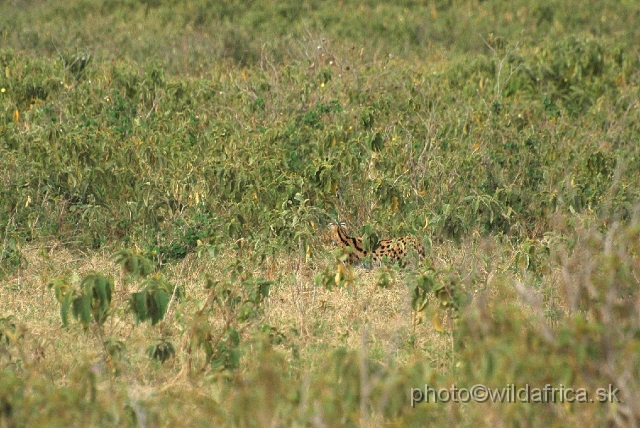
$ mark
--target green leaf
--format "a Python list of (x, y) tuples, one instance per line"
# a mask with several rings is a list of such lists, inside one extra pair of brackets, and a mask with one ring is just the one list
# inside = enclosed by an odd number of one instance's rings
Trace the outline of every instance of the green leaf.
[(263, 299), (268, 297), (269, 296), (270, 288), (273, 283), (273, 281), (264, 281), (259, 284), (260, 289), (260, 293)]
[(256, 311), (253, 304), (246, 302), (248, 303), (245, 303), (240, 307), (239, 312), (237, 317), (238, 321), (243, 322), (251, 319), (255, 317), (256, 315)]
[(72, 312), (75, 318), (81, 322), (86, 329), (91, 321), (91, 296), (87, 296), (86, 294), (82, 294), (77, 296), (73, 299), (72, 308)]
[(376, 132), (371, 139), (370, 144), (372, 150), (376, 152), (381, 152), (384, 144), (384, 140), (379, 132)]
[(102, 276), (98, 276), (95, 281), (93, 290), (99, 302), (99, 309), (106, 309), (110, 301), (107, 296), (107, 284), (106, 279)]
[(165, 315), (170, 297), (165, 291), (161, 289), (157, 289), (153, 294), (154, 299), (155, 303), (155, 313), (152, 321), (152, 325), (154, 325), (162, 319)]
[(231, 348), (228, 352), (228, 368), (233, 369), (235, 369), (239, 367), (239, 362), (241, 358), (242, 354), (239, 348)]
[(146, 277), (153, 270), (153, 266), (150, 260), (140, 254), (138, 254), (132, 250), (126, 249), (115, 253), (114, 258), (116, 263), (121, 265), (125, 273), (132, 275), (134, 277)]
[(150, 358), (158, 360), (163, 363), (167, 360), (175, 355), (175, 349), (172, 343), (164, 339), (157, 339), (155, 343), (147, 348), (147, 354)]
[(60, 315), (61, 315), (62, 322), (64, 327), (68, 327), (68, 318), (69, 308), (71, 307), (72, 301), (72, 294), (71, 292), (67, 292), (64, 296), (60, 303), (61, 303)]
[(232, 328), (228, 328), (226, 336), (227, 336), (227, 342), (234, 346), (238, 346), (240, 342), (240, 337), (238, 331)]
[(138, 266), (139, 264), (139, 259), (135, 256), (132, 255), (127, 261), (125, 266), (129, 269), (128, 270), (132, 275), (137, 276), (139, 272)]
[(131, 298), (132, 309), (134, 313), (137, 322), (143, 322), (148, 318), (147, 309), (147, 291), (143, 289), (143, 291), (132, 293)]

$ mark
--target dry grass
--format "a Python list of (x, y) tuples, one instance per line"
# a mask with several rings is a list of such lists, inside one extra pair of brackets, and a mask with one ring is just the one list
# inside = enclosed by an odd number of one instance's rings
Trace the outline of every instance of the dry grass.
[[(133, 408), (138, 420), (153, 425), (165, 420), (183, 426), (215, 421), (220, 424), (274, 426), (296, 420), (318, 425), (339, 423), (317, 398), (331, 393), (325, 376), (339, 348), (355, 354), (343, 362), (348, 369), (352, 363), (360, 373), (360, 423), (372, 426), (394, 424), (384, 413), (385, 405), (410, 387), (429, 382), (450, 382), (482, 380), (488, 355), (512, 345), (516, 356), (525, 351), (517, 337), (538, 335), (558, 350), (557, 332), (572, 325), (566, 318), (571, 306), (564, 298), (562, 265), (550, 265), (540, 279), (517, 266), (518, 247), (497, 237), (472, 236), (460, 244), (444, 243), (433, 246), (429, 258), (436, 269), (454, 276), (471, 299), (462, 326), (456, 312), (437, 311), (437, 301), (434, 297), (416, 325), (410, 301), (411, 271), (381, 268), (370, 271), (354, 268), (348, 285), (330, 290), (315, 285), (315, 276), (333, 263), (329, 246), (316, 249), (314, 258), (308, 262), (299, 257), (269, 259), (253, 268), (253, 276), (266, 276), (274, 281), (261, 318), (244, 332), (248, 338), (260, 325), (269, 324), (283, 334), (286, 340), (270, 349), (251, 338), (247, 343), (238, 371), (222, 378), (207, 365), (204, 352), (194, 347), (189, 333), (210, 292), (204, 288), (205, 277), (226, 278), (225, 268), (242, 254), (231, 250), (214, 259), (193, 254), (162, 269), (168, 280), (185, 288), (186, 296), (181, 302), (173, 302), (164, 321), (153, 327), (146, 322), (136, 326), (128, 309), (128, 295), (136, 289), (136, 284), (127, 282), (107, 249), (79, 254), (56, 244), (46, 248), (24, 247), (25, 267), (4, 280), (0, 311), (3, 317), (11, 315), (21, 336), (9, 361), (4, 353), (4, 364), (15, 365), (32, 379), (42, 378), (57, 386), (76, 386), (85, 367), (96, 375), (98, 390), (104, 400), (124, 400)], [(106, 359), (101, 337), (95, 329), (86, 332), (73, 320), (68, 329), (61, 326), (58, 303), (46, 284), (53, 277), (68, 275), (80, 277), (91, 270), (115, 275), (116, 288), (112, 313), (104, 327), (104, 335), (124, 342), (127, 356), (119, 362)], [(455, 420), (478, 421), (481, 416), (494, 420), (542, 420), (526, 412), (518, 418), (498, 404), (480, 408), (478, 404), (438, 407), (438, 415)], [(170, 340), (176, 346), (176, 356), (162, 365), (149, 359), (144, 350), (158, 336)], [(516, 364), (553, 366), (563, 359), (552, 359), (548, 350), (541, 348), (537, 358), (524, 357)], [(504, 354), (498, 367), (508, 371), (493, 380), (515, 382), (521, 378), (509, 373), (511, 356)], [(585, 247), (563, 266), (573, 272), (579, 257), (593, 256), (594, 248)], [(604, 378), (578, 366), (576, 377), (597, 384)], [(378, 287), (379, 278), (386, 269), (392, 279), (388, 288)], [(433, 316), (444, 315), (443, 331), (439, 333), (432, 323)], [(223, 328), (222, 319), (215, 316), (207, 318), (214, 330)], [(573, 421), (583, 420), (576, 416), (553, 407), (556, 414)], [(480, 373), (469, 378), (460, 367), (475, 367)], [(634, 255), (623, 254), (629, 264), (637, 263)], [(237, 413), (251, 402), (251, 414)], [(421, 366), (424, 374), (407, 374)], [(380, 368), (369, 369), (362, 365), (365, 361)], [(388, 379), (388, 373), (397, 373), (395, 382)], [(280, 398), (302, 394), (293, 401)], [(552, 309), (561, 315), (555, 319), (550, 315)], [(248, 258), (242, 263), (252, 266)]]
[[(129, 293), (136, 291), (135, 285), (126, 281), (108, 249), (84, 253), (73, 252), (56, 243), (48, 248), (24, 247), (25, 267), (4, 279), (4, 296), (0, 301), (0, 314), (12, 316), (23, 334), (22, 347), (26, 355), (33, 355), (26, 363), (36, 365), (57, 381), (64, 381), (65, 375), (75, 366), (87, 361), (99, 362), (102, 354), (101, 345), (94, 334), (83, 332), (79, 324), (72, 321), (68, 330), (62, 327), (59, 312), (59, 304), (46, 284), (52, 279), (66, 274), (77, 280), (90, 271), (97, 271), (115, 277), (116, 290), (112, 304), (113, 311), (105, 326), (105, 334), (126, 342), (130, 364), (128, 375), (132, 381), (149, 381), (145, 356), (139, 357), (149, 338), (164, 334), (180, 343), (180, 334), (207, 297), (207, 290), (203, 287), (205, 275), (223, 278), (225, 264), (238, 255), (230, 254), (213, 260), (192, 255), (173, 265), (166, 267), (164, 272), (170, 282), (184, 286), (187, 298), (179, 303), (174, 302), (165, 321), (155, 327), (142, 324), (134, 328), (132, 315), (127, 312)], [(382, 361), (392, 359), (401, 361), (412, 358), (413, 349), (407, 344), (413, 329), (413, 319), (405, 271), (396, 272), (389, 288), (377, 287), (379, 270), (353, 269), (353, 280), (347, 287), (330, 290), (314, 285), (314, 277), (329, 263), (326, 257), (307, 264), (286, 258), (275, 261), (271, 269), (257, 267), (256, 275), (267, 275), (270, 270), (278, 273), (265, 306), (263, 321), (284, 331), (295, 329), (299, 334), (292, 336), (303, 360), (313, 362), (319, 351), (343, 346), (350, 349), (368, 348), (369, 356)], [(450, 336), (435, 331), (428, 322), (416, 326), (416, 349), (430, 349), (434, 359), (451, 347)], [(180, 359), (178, 355), (173, 368), (179, 372)], [(449, 259), (464, 257), (451, 255)]]

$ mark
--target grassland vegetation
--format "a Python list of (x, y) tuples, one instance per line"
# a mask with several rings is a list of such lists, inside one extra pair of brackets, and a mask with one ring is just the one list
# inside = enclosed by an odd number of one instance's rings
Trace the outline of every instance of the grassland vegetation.
[[(640, 425), (640, 198), (640, 5), (633, 1), (440, 1), (319, 1), (13, 0), (0, 5), (0, 426), (197, 426), (422, 426), (430, 424), (521, 426), (575, 425), (632, 426)], [(618, 387), (620, 403), (422, 403), (412, 409), (409, 391), (427, 384), (436, 388), (482, 384), (492, 388), (553, 385), (588, 389)], [(399, 236), (413, 236), (428, 250), (424, 262), (405, 268), (388, 264), (369, 271), (344, 263), (349, 256), (330, 244), (328, 223), (346, 220), (351, 232), (369, 244)]]

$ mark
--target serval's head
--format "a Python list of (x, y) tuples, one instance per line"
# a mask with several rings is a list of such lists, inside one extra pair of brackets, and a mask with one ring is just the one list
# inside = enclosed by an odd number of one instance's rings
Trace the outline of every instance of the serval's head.
[(343, 222), (336, 223), (332, 222), (329, 223), (330, 235), (331, 239), (334, 244), (339, 245), (343, 242), (343, 238), (346, 234), (345, 228), (347, 223)]

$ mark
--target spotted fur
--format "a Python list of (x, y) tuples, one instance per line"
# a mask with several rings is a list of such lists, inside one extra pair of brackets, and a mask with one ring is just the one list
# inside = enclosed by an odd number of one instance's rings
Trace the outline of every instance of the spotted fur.
[(425, 251), (423, 247), (415, 238), (410, 236), (394, 239), (380, 241), (378, 246), (373, 251), (366, 251), (361, 238), (355, 238), (348, 235), (344, 227), (344, 223), (338, 224), (330, 223), (331, 237), (335, 244), (343, 248), (352, 247), (346, 262), (352, 264), (361, 263), (366, 257), (371, 256), (371, 261), (376, 265), (381, 265), (385, 257), (391, 263), (401, 262), (404, 267), (407, 256), (413, 252), (418, 256), (421, 261), (425, 256)]

